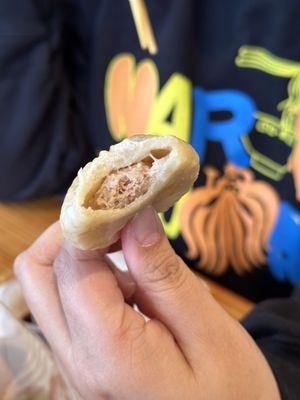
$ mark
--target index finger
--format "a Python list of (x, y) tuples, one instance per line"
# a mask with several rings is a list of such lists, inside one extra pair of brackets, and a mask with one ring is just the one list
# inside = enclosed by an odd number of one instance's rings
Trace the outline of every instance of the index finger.
[(59, 253), (63, 239), (63, 237), (59, 221), (58, 221), (49, 226), (35, 241), (26, 251), (39, 265), (52, 265), (55, 259)]
[(24, 296), (29, 307), (37, 322), (51, 346), (60, 357), (61, 361), (66, 365), (68, 357), (68, 353), (67, 349), (70, 348), (70, 340), (68, 330), (60, 302), (52, 267), (55, 258), (58, 254), (60, 250), (62, 239), (59, 223), (55, 223), (46, 230), (34, 243), (30, 248), (17, 257), (14, 264), (14, 270), (23, 290)]

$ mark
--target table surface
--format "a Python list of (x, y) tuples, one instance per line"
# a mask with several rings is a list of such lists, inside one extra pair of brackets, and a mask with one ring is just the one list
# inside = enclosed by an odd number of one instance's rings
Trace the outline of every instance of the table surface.
[[(41, 200), (15, 204), (7, 203), (0, 203), (0, 282), (7, 279), (12, 276), (12, 265), (16, 256), (30, 245), (41, 232), (53, 222), (58, 219), (60, 210), (60, 201), (56, 199)], [(199, 274), (201, 278), (207, 282), (214, 297), (230, 315), (237, 319), (241, 319), (244, 315), (250, 311), (253, 306), (252, 303), (215, 283), (203, 277)]]

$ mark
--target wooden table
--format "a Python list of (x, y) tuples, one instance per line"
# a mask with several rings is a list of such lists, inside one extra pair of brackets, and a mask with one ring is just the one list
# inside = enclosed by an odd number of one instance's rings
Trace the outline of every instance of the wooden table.
[[(59, 217), (60, 204), (60, 200), (56, 199), (47, 199), (38, 201), (16, 204), (0, 204), (0, 270), (5, 272), (6, 276), (12, 273), (12, 265), (16, 256), (30, 245), (39, 235), (42, 231)], [(205, 278), (205, 280), (208, 284), (213, 295), (216, 299), (230, 315), (237, 319), (241, 319), (253, 307), (252, 303), (215, 283)]]

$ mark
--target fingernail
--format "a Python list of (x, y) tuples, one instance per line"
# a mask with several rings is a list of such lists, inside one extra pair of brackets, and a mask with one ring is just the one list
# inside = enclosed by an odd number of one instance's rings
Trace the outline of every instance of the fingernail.
[(147, 207), (136, 215), (133, 219), (131, 223), (131, 231), (135, 239), (141, 246), (145, 247), (152, 246), (160, 240), (163, 235), (163, 228), (158, 216), (152, 207)]

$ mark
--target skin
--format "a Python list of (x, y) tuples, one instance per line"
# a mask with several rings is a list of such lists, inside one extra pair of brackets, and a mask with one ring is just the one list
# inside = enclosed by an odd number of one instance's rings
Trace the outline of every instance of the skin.
[(295, 143), (293, 147), (293, 150), (289, 159), (288, 166), (290, 172), (292, 173), (294, 181), (296, 196), (297, 201), (300, 201), (300, 170), (299, 166), (300, 156), (300, 114), (299, 112), (296, 119), (295, 132)]
[[(113, 267), (104, 260), (107, 249), (95, 251), (80, 251), (62, 239), (59, 223), (54, 224), (26, 251), (18, 257), (15, 263), (15, 272), (21, 283), (29, 306), (43, 332), (74, 385), (84, 399), (143, 399), (252, 400), (279, 400), (280, 396), (274, 377), (264, 357), (254, 342), (240, 324), (231, 318), (216, 302), (202, 283), (173, 251), (164, 233), (160, 222), (153, 209), (147, 208), (134, 217), (123, 230), (121, 244), (131, 276), (116, 274)], [(151, 319), (147, 320), (131, 307), (132, 300)]]

